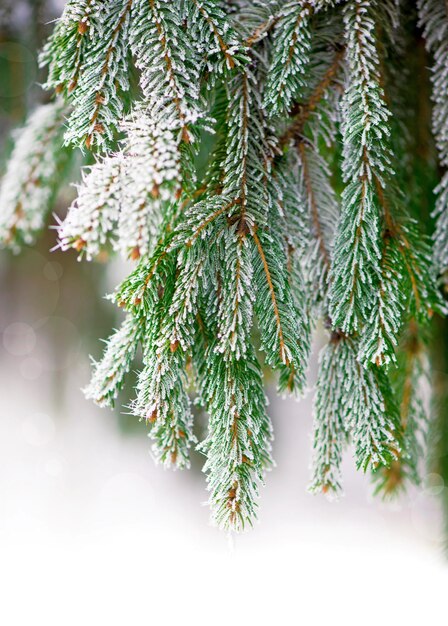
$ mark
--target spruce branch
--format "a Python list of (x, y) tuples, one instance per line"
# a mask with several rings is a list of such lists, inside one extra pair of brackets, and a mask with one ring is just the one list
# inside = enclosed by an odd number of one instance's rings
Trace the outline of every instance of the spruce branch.
[(264, 103), (265, 107), (271, 115), (280, 114), (289, 111), (292, 103), (297, 97), (304, 85), (304, 77), (308, 62), (311, 46), (311, 34), (310, 21), (313, 11), (312, 3), (304, 0), (299, 2), (288, 2), (283, 6), (274, 29), (274, 43), (272, 47), (272, 62), (269, 69), (265, 91)]
[(264, 393), (260, 367), (253, 353), (249, 351), (244, 358), (235, 360), (222, 359), (211, 346), (208, 352), (209, 375), (206, 376), (206, 383), (201, 391), (201, 398), (211, 416), (208, 436), (200, 445), (199, 449), (208, 456), (203, 469), (207, 476), (213, 520), (223, 529), (242, 530), (248, 525), (252, 525), (256, 514), (256, 501), (259, 491), (259, 485), (263, 483), (265, 470), (271, 466), (270, 443), (272, 436), (272, 427), (265, 410), (266, 401)]
[(406, 278), (406, 269), (403, 257), (394, 237), (387, 233), (383, 246), (382, 255), (380, 263), (380, 274), (378, 290), (376, 296), (377, 300), (372, 308), (371, 313), (363, 332), (360, 350), (361, 360), (367, 364), (371, 362), (379, 366), (396, 361), (395, 350), (397, 344), (409, 286), (405, 287), (403, 283)]
[(388, 468), (383, 468), (375, 476), (377, 484), (377, 492), (381, 493), (386, 497), (391, 497), (405, 489), (409, 483), (418, 485), (420, 481), (420, 460), (425, 458), (427, 442), (429, 420), (428, 391), (430, 384), (428, 368), (429, 364), (426, 342), (426, 333), (422, 334), (421, 329), (413, 317), (406, 328), (398, 356), (398, 366), (392, 376), (392, 382), (398, 399), (401, 427), (403, 434), (403, 451), (399, 459), (393, 461)]
[(100, 252), (106, 248), (118, 219), (122, 199), (121, 176), (121, 171), (124, 165), (121, 159), (117, 157), (107, 157), (102, 160), (98, 160), (94, 165), (83, 171), (81, 184), (78, 188), (78, 196), (69, 208), (65, 219), (58, 227), (59, 244), (62, 250), (73, 248), (89, 260), (99, 255)]
[(254, 282), (257, 288), (256, 309), (260, 333), (261, 347), (265, 351), (267, 364), (283, 373), (280, 380), (280, 390), (294, 391), (300, 394), (305, 384), (305, 364), (308, 356), (310, 341), (308, 320), (305, 301), (295, 300), (291, 292), (287, 273), (285, 270), (288, 266), (284, 245), (272, 235), (258, 231), (253, 236), (258, 257), (254, 270)]
[(98, 362), (93, 361), (94, 372), (89, 385), (83, 390), (86, 398), (91, 399), (100, 407), (108, 406), (113, 407), (118, 394), (123, 387), (125, 376), (129, 372), (144, 331), (143, 321), (128, 314), (119, 329), (107, 340), (103, 358)]
[[(111, 145), (116, 133), (116, 128), (125, 113), (124, 95), (129, 89), (128, 56), (128, 45), (127, 41), (130, 22), (130, 14), (133, 0), (106, 0), (105, 4), (97, 8), (95, 24), (95, 32), (89, 40), (89, 46), (84, 55), (84, 64), (77, 70), (76, 87), (70, 90), (70, 100), (73, 105), (73, 111), (68, 121), (68, 126), (65, 136), (66, 142), (81, 146), (104, 149)], [(75, 58), (71, 61), (77, 67)]]
[(375, 472), (382, 466), (388, 467), (391, 463), (399, 458), (402, 450), (402, 435), (398, 408), (388, 379), (384, 371), (376, 366), (366, 369), (357, 360), (358, 347), (355, 341), (351, 341), (351, 352), (346, 371), (346, 401), (350, 411), (348, 425), (354, 442), (357, 467), (365, 471), (370, 468)]
[(310, 286), (312, 303), (314, 307), (327, 307), (329, 281), (335, 226), (338, 216), (338, 205), (333, 188), (330, 181), (330, 173), (327, 164), (314, 146), (310, 145), (305, 141), (300, 141), (298, 145), (298, 152), (301, 172), (300, 197), (307, 210), (308, 218), (308, 231), (310, 235), (305, 262), (307, 270), (307, 280)]
[(130, 34), (130, 45), (136, 60), (136, 66), (140, 72), (140, 83), (148, 110), (155, 119), (171, 117), (168, 128), (178, 133), (180, 140), (189, 143), (194, 139), (189, 125), (196, 123), (202, 116), (199, 98), (199, 77), (196, 57), (190, 58), (185, 53), (184, 45), (185, 35), (182, 25), (182, 15), (177, 4), (167, 0), (134, 0), (132, 12), (133, 19)]
[[(447, 176), (442, 172), (436, 204), (437, 227), (433, 245), (425, 222), (426, 188), (435, 175), (432, 161), (411, 138), (413, 120), (421, 124), (422, 89), (417, 102), (405, 82), (418, 89), (410, 61), (401, 73), (407, 47), (416, 44), (416, 17), (394, 0), (252, 0), (85, 0), (68, 3), (40, 58), (49, 71), (46, 87), (59, 94), (54, 103), (36, 109), (19, 135), (0, 190), (0, 237), (13, 249), (33, 239), (50, 207), (67, 149), (60, 150), (66, 116), (65, 143), (100, 152), (82, 172), (77, 196), (58, 228), (60, 248), (72, 248), (88, 259), (119, 253), (134, 266), (110, 298), (125, 311), (125, 319), (111, 336), (84, 392), (100, 406), (113, 406), (140, 349), (142, 355), (134, 398), (129, 401), (129, 412), (147, 423), (155, 458), (167, 467), (187, 468), (193, 447), (204, 453), (212, 519), (222, 528), (239, 531), (255, 523), (260, 487), (271, 464), (272, 427), (266, 409), (263, 370), (275, 371), (280, 392), (303, 393), (312, 329), (323, 319), (330, 334), (320, 356), (314, 408), (314, 437), (311, 491), (337, 496), (342, 488), (341, 464), (345, 446), (352, 442), (357, 468), (374, 473), (377, 490), (388, 495), (418, 480), (428, 420), (424, 399), (428, 376), (427, 337), (433, 318), (447, 311), (437, 287), (437, 273), (448, 274)], [(433, 62), (434, 133), (442, 171), (447, 165), (447, 14), (444, 0), (418, 0), (419, 18)], [(198, 443), (193, 428), (192, 395), (209, 415), (206, 439)]]
[(434, 259), (445, 286), (447, 282), (448, 270), (448, 173), (446, 169), (448, 165), (448, 100), (447, 96), (448, 70), (448, 9), (445, 0), (418, 0), (419, 17), (428, 50), (433, 54), (432, 81), (433, 90), (432, 95), (434, 104), (433, 113), (433, 131), (439, 155), (440, 166), (445, 170), (442, 179), (435, 191), (437, 198), (433, 216), (437, 218), (436, 231), (434, 235)]
[(383, 144), (389, 133), (388, 121), (390, 114), (385, 105), (378, 72), (379, 61), (374, 39), (375, 11), (367, 0), (352, 0), (345, 5), (344, 17), (349, 83), (343, 100), (342, 111), (343, 115), (342, 126), (344, 141), (344, 179), (346, 183), (342, 199), (341, 215), (336, 237), (333, 269), (330, 314), (334, 325), (346, 332), (356, 331), (366, 321), (373, 303), (372, 297), (378, 287), (380, 250), (380, 224), (381, 214), (375, 194), (375, 177), (383, 186), (384, 174), (391, 171), (389, 153)]
[(80, 75), (89, 59), (89, 55), (94, 38), (100, 34), (97, 27), (98, 21), (99, 6), (97, 0), (70, 0), (65, 6), (64, 10), (42, 52), (39, 59), (42, 66), (48, 66), (48, 76), (45, 88), (68, 96), (76, 89)]
[(345, 386), (345, 377), (349, 371), (350, 345), (334, 332), (331, 339), (321, 351), (319, 358), (319, 369), (314, 406), (314, 434), (312, 472), (312, 480), (309, 490), (313, 493), (321, 492), (330, 497), (336, 497), (340, 494), (342, 487), (341, 465), (343, 449), (348, 439), (347, 426), (347, 407), (344, 396)]
[(63, 125), (66, 109), (63, 102), (59, 99), (53, 103), (42, 105), (33, 112), (25, 125), (16, 135), (15, 145), (0, 187), (0, 243), (17, 251), (24, 244), (29, 244), (33, 242), (38, 231), (42, 228), (46, 215), (49, 211), (64, 167), (68, 159), (68, 154), (62, 147)]
[(224, 10), (213, 0), (188, 0), (186, 4), (186, 17), (190, 21), (193, 38), (197, 42), (200, 55), (205, 53), (207, 69), (213, 77), (218, 77), (227, 70), (231, 70), (240, 63), (245, 61), (244, 48), (237, 34), (233, 28)]
[(241, 232), (238, 227), (227, 229), (221, 234), (217, 243), (219, 247), (218, 255), (219, 261), (218, 270), (221, 280), (218, 314), (218, 329), (216, 350), (228, 359), (240, 359), (244, 356), (248, 346), (253, 317), (253, 265), (250, 241), (245, 232)]

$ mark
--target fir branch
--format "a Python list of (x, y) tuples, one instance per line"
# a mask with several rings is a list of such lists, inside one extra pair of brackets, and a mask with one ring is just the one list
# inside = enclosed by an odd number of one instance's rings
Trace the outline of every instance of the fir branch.
[(387, 195), (378, 179), (375, 178), (378, 199), (384, 215), (385, 226), (380, 272), (379, 285), (369, 319), (362, 332), (360, 359), (365, 363), (374, 362), (378, 365), (386, 365), (395, 360), (394, 349), (398, 342), (399, 334), (407, 314), (413, 316), (423, 324), (427, 323), (435, 311), (442, 313), (445, 308), (437, 288), (435, 272), (432, 265), (430, 252), (426, 236), (420, 232), (415, 220), (411, 219), (401, 205), (401, 193), (390, 182), (388, 191), (392, 192), (395, 203), (395, 215), (392, 214)]
[(207, 68), (213, 80), (226, 70), (231, 70), (242, 61), (244, 62), (243, 46), (231, 25), (224, 10), (213, 0), (188, 0), (186, 4), (186, 16), (191, 26), (191, 31), (194, 39), (197, 43), (199, 53), (205, 57)]
[(274, 29), (274, 42), (272, 48), (272, 60), (267, 78), (264, 99), (264, 106), (271, 115), (278, 115), (289, 111), (292, 104), (305, 85), (305, 72), (308, 64), (311, 47), (311, 35), (310, 20), (313, 13), (312, 3), (305, 1), (295, 2), (288, 2), (283, 6)]
[(118, 394), (123, 386), (125, 377), (130, 369), (140, 342), (144, 333), (144, 325), (143, 320), (128, 314), (121, 326), (106, 342), (106, 348), (102, 359), (98, 363), (92, 360), (94, 371), (89, 385), (83, 390), (87, 399), (91, 399), (100, 407), (108, 406), (113, 407)]
[(200, 445), (199, 449), (206, 454), (207, 459), (203, 469), (206, 473), (213, 519), (220, 528), (238, 531), (253, 523), (256, 513), (259, 485), (263, 483), (264, 471), (273, 463), (270, 454), (272, 434), (272, 428), (265, 410), (266, 401), (263, 388), (261, 370), (252, 351), (247, 353), (244, 359), (232, 360), (222, 359), (210, 345), (207, 358), (208, 369), (201, 395), (202, 400), (211, 416), (208, 436)]
[[(440, 165), (445, 171), (448, 166), (448, 98), (447, 92), (448, 74), (448, 8), (445, 0), (418, 0), (420, 24), (422, 26), (427, 48), (433, 54), (432, 81), (433, 91), (432, 95), (434, 104), (433, 113), (433, 132), (439, 154)], [(437, 196), (435, 209), (433, 215), (437, 220), (434, 238), (434, 258), (438, 272), (442, 275), (445, 286), (448, 280), (448, 174), (446, 170), (441, 181), (435, 190)]]
[(390, 156), (384, 141), (389, 133), (388, 120), (390, 115), (385, 104), (378, 74), (378, 56), (374, 40), (375, 11), (367, 0), (350, 0), (344, 8), (344, 20), (346, 32), (347, 58), (349, 69), (349, 84), (343, 100), (343, 115), (342, 130), (344, 138), (344, 179), (346, 183), (342, 198), (341, 215), (336, 237), (333, 269), (330, 314), (334, 325), (349, 333), (355, 331), (368, 319), (379, 278), (380, 240), (380, 222), (381, 214), (375, 194), (374, 176), (383, 184), (384, 172), (391, 173)]
[(314, 434), (312, 472), (312, 480), (309, 490), (313, 493), (325, 493), (329, 498), (338, 496), (342, 489), (341, 467), (343, 448), (347, 441), (347, 406), (345, 402), (345, 377), (349, 370), (349, 365), (351, 357), (350, 345), (334, 332), (331, 340), (321, 351), (319, 357), (319, 367), (314, 406)]
[(82, 182), (78, 189), (78, 196), (69, 208), (65, 220), (59, 225), (58, 230), (59, 245), (62, 250), (73, 248), (89, 260), (99, 255), (102, 250), (106, 249), (108, 243), (112, 238), (112, 234), (117, 223), (123, 195), (121, 175), (124, 165), (122, 159), (115, 157), (107, 157), (102, 160), (98, 160), (94, 165), (83, 171)]
[(278, 0), (253, 0), (249, 2), (244, 0), (236, 0), (235, 7), (229, 9), (236, 30), (242, 34), (245, 44), (249, 48), (256, 48), (266, 37), (274, 26), (278, 19), (278, 13), (280, 8), (280, 4)]
[(401, 428), (403, 433), (403, 451), (398, 460), (392, 462), (389, 468), (383, 468), (375, 476), (377, 484), (377, 492), (381, 492), (387, 498), (395, 495), (406, 488), (407, 483), (420, 484), (419, 460), (425, 457), (429, 419), (428, 410), (428, 391), (429, 385), (427, 349), (425, 345), (425, 339), (415, 319), (411, 319), (407, 327), (398, 355), (398, 366), (392, 375), (393, 384), (395, 388), (399, 404)]
[(191, 348), (195, 337), (196, 318), (199, 312), (199, 294), (206, 257), (205, 245), (201, 244), (180, 251), (177, 261), (178, 265), (176, 282), (167, 317), (164, 321), (164, 331), (169, 340), (171, 350), (175, 351), (180, 347), (185, 353)]
[(309, 349), (309, 328), (305, 301), (297, 293), (295, 301), (291, 292), (287, 270), (287, 258), (283, 247), (275, 237), (261, 231), (252, 233), (258, 255), (254, 268), (254, 281), (257, 290), (256, 309), (260, 333), (261, 345), (266, 354), (267, 363), (275, 369), (287, 370), (288, 374), (283, 373), (280, 383), (280, 389), (300, 393), (303, 389), (305, 382), (304, 364), (307, 360)]
[(308, 231), (312, 238), (308, 245), (305, 264), (307, 281), (310, 286), (311, 300), (314, 307), (327, 307), (329, 278), (335, 226), (338, 215), (338, 206), (334, 191), (330, 182), (330, 173), (327, 164), (314, 146), (309, 145), (306, 141), (299, 141), (298, 148), (301, 175), (300, 188), (300, 197), (308, 212)]
[(182, 28), (182, 15), (177, 6), (169, 0), (134, 0), (133, 11), (133, 20), (130, 32), (130, 42), (136, 65), (140, 72), (140, 83), (149, 112), (157, 119), (165, 119), (168, 128), (179, 133), (180, 140), (189, 143), (193, 141), (193, 135), (189, 125), (196, 123), (202, 116), (201, 107), (199, 100), (199, 77), (196, 65), (197, 58), (189, 59), (185, 49), (185, 34)]
[(66, 98), (76, 89), (80, 75), (84, 69), (89, 57), (92, 44), (99, 31), (97, 27), (100, 9), (96, 0), (69, 0), (66, 4), (64, 10), (42, 52), (39, 59), (41, 66), (48, 66), (48, 78), (44, 87), (48, 90), (54, 90), (58, 93), (63, 93)]
[(144, 367), (139, 376), (137, 387), (137, 396), (131, 407), (133, 415), (146, 420), (151, 427), (149, 435), (154, 442), (153, 449), (156, 460), (166, 466), (170, 466), (181, 469), (189, 467), (189, 450), (197, 441), (192, 431), (193, 423), (193, 418), (187, 390), (187, 381), (184, 371), (185, 363), (182, 351), (172, 351), (169, 345), (160, 342), (152, 348), (148, 347), (144, 360)]
[(281, 137), (279, 142), (281, 146), (285, 146), (293, 139), (297, 140), (302, 137), (306, 126), (313, 114), (318, 110), (326, 96), (329, 89), (338, 86), (338, 78), (345, 53), (345, 46), (339, 46), (330, 65), (325, 68), (323, 74), (305, 102), (298, 102), (290, 111), (294, 118), (292, 123)]
[[(165, 465), (182, 469), (189, 466), (189, 449), (197, 442), (193, 432), (193, 418), (187, 388), (187, 380), (185, 372), (186, 354), (177, 340), (173, 342), (172, 325), (167, 322), (165, 312), (170, 305), (175, 306), (176, 275), (175, 277), (176, 256), (161, 253), (158, 257), (150, 278), (144, 278), (144, 288), (143, 301), (133, 300), (134, 314), (145, 321), (145, 340), (143, 348), (143, 368), (139, 376), (137, 386), (137, 395), (131, 406), (132, 413), (141, 419), (145, 419), (151, 427), (149, 435), (153, 442), (153, 451), (156, 459)], [(134, 273), (135, 279), (143, 274), (138, 267)]]
[(52, 202), (57, 186), (60, 181), (61, 172), (67, 160), (68, 154), (62, 147), (63, 123), (66, 109), (61, 99), (53, 103), (40, 106), (32, 113), (26, 124), (17, 134), (13, 151), (0, 187), (0, 243), (17, 250), (24, 244), (33, 243), (37, 232), (41, 229)]
[(224, 172), (223, 193), (238, 200), (238, 209), (241, 229), (250, 228), (256, 223), (260, 225), (266, 222), (268, 211), (268, 201), (266, 186), (266, 181), (276, 148), (274, 140), (270, 135), (262, 110), (259, 90), (255, 80), (255, 76), (246, 69), (238, 74), (231, 82), (229, 88), (229, 106), (227, 154), (223, 167)]
[(219, 260), (218, 271), (222, 281), (220, 291), (220, 296), (218, 314), (218, 330), (216, 350), (221, 353), (227, 359), (240, 359), (244, 356), (248, 348), (248, 342), (252, 325), (254, 292), (253, 287), (253, 269), (252, 252), (249, 239), (246, 234), (233, 227), (224, 231), (220, 236), (217, 243), (219, 251), (218, 256)]
[(133, 0), (106, 0), (98, 15), (95, 34), (89, 47), (89, 61), (84, 64), (81, 73), (78, 69), (77, 87), (71, 93), (71, 100), (73, 104), (73, 111), (68, 121), (68, 126), (65, 137), (67, 143), (81, 146), (85, 144), (87, 148), (97, 147), (102, 150), (110, 145), (115, 137), (116, 127), (125, 114), (123, 95), (129, 88), (128, 55), (128, 45), (127, 41), (130, 22), (130, 13)]
[(347, 372), (346, 401), (350, 411), (348, 426), (351, 432), (355, 446), (356, 463), (358, 468), (366, 471), (369, 467), (375, 472), (381, 466), (388, 466), (395, 460), (399, 459), (402, 449), (402, 435), (400, 425), (399, 412), (387, 377), (383, 370), (374, 366), (369, 369), (364, 369), (357, 359), (358, 346), (352, 345), (352, 358)]
[[(122, 148), (124, 165), (122, 186), (123, 190), (122, 204), (118, 222), (118, 237), (117, 248), (124, 256), (128, 256), (135, 260), (151, 252), (159, 234), (159, 226), (168, 210), (168, 206), (179, 199), (182, 193), (183, 181), (188, 165), (184, 162), (190, 158), (184, 157), (180, 149), (175, 132), (161, 124), (155, 124), (152, 114), (141, 106), (136, 108), (124, 121), (121, 126), (126, 135)], [(191, 185), (195, 183), (190, 173)]]
[(385, 365), (396, 361), (395, 348), (398, 342), (398, 336), (400, 331), (403, 314), (406, 309), (405, 304), (409, 291), (409, 287), (402, 283), (406, 280), (406, 268), (403, 257), (395, 239), (390, 233), (385, 237), (380, 266), (380, 277), (378, 289), (376, 295), (377, 300), (372, 308), (371, 314), (363, 331), (360, 349), (360, 360), (367, 365), (370, 361), (378, 366)]

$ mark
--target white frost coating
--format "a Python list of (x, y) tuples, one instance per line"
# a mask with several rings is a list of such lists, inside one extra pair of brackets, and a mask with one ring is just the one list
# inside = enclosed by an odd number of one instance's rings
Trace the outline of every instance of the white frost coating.
[(140, 83), (148, 109), (154, 119), (165, 119), (164, 127), (178, 132), (182, 139), (188, 143), (194, 139), (190, 131), (190, 125), (196, 123), (203, 115), (199, 95), (199, 63), (186, 63), (186, 55), (182, 43), (185, 37), (182, 25), (182, 14), (178, 5), (170, 0), (155, 0), (150, 3), (146, 0), (134, 0), (132, 10), (133, 20), (129, 35), (130, 46), (135, 59), (136, 66), (140, 71)]
[(244, 356), (247, 348), (247, 338), (250, 334), (253, 317), (253, 301), (255, 296), (254, 289), (252, 251), (249, 240), (241, 238), (234, 232), (230, 231), (223, 234), (218, 243), (220, 255), (220, 275), (222, 279), (222, 286), (219, 304), (219, 318), (216, 351), (222, 354), (227, 359), (240, 358)]
[(66, 217), (58, 229), (60, 247), (64, 250), (72, 247), (89, 260), (97, 256), (106, 245), (117, 221), (123, 196), (122, 185), (122, 178), (123, 160), (119, 157), (107, 157), (82, 172), (82, 182), (78, 187), (78, 196), (69, 209)]
[(127, 136), (124, 149), (125, 159), (125, 176), (123, 182), (123, 199), (118, 224), (118, 234), (117, 249), (125, 256), (130, 254), (134, 259), (147, 254), (156, 235), (162, 213), (162, 207), (170, 202), (174, 202), (181, 192), (181, 158), (178, 139), (175, 132), (161, 123), (156, 124), (147, 108), (139, 109), (124, 122), (122, 126)]
[(65, 156), (62, 146), (62, 132), (65, 105), (59, 101), (38, 107), (30, 117), (26, 125), (18, 132), (13, 152), (0, 187), (0, 240), (4, 245), (17, 248), (24, 243), (28, 244), (32, 242), (37, 231), (42, 228), (45, 217), (51, 207), (50, 202), (52, 198), (59, 168)]
[(106, 347), (102, 359), (98, 362), (93, 361), (94, 371), (90, 383), (84, 390), (85, 398), (92, 399), (99, 407), (112, 406), (123, 384), (125, 376), (130, 369), (140, 340), (143, 333), (143, 325), (141, 321), (129, 314), (120, 327), (106, 342)]
[(271, 115), (287, 113), (305, 85), (305, 73), (309, 60), (311, 45), (311, 33), (310, 20), (314, 11), (310, 2), (298, 2), (294, 1), (287, 3), (283, 6), (274, 30), (273, 62), (269, 70), (265, 92), (264, 105)]
[(336, 235), (330, 305), (330, 316), (335, 326), (348, 333), (358, 330), (368, 318), (372, 305), (380, 269), (380, 209), (376, 196), (378, 187), (383, 188), (385, 174), (392, 175), (389, 150), (386, 145), (386, 139), (390, 133), (388, 120), (391, 115), (385, 104), (379, 76), (379, 60), (374, 33), (376, 12), (374, 7), (366, 0), (350, 0), (345, 6), (343, 11), (347, 51), (348, 83), (342, 102), (343, 166), (343, 173), (346, 184), (342, 197), (341, 215)]
[(220, 527), (227, 530), (244, 530), (255, 518), (260, 484), (264, 483), (264, 473), (273, 463), (271, 456), (272, 426), (265, 410), (266, 402), (263, 387), (261, 370), (253, 352), (249, 351), (243, 359), (231, 361), (224, 360), (215, 354), (210, 356), (210, 367), (213, 377), (208, 377), (202, 389), (202, 400), (210, 414), (209, 430), (207, 439), (199, 445), (208, 458), (202, 470), (207, 473), (208, 489), (210, 493), (209, 501), (212, 511), (212, 519)]
[(151, 427), (149, 436), (153, 441), (153, 450), (156, 460), (167, 466), (181, 469), (190, 465), (189, 456), (189, 450), (197, 441), (192, 431), (193, 423), (193, 418), (190, 401), (187, 390), (187, 381), (184, 369), (185, 365), (185, 354), (180, 350), (174, 350), (162, 340), (147, 349), (144, 360), (144, 366), (139, 376), (137, 387), (137, 397), (131, 407), (132, 413), (141, 419), (145, 419)]
[[(434, 63), (432, 69), (433, 99), (434, 103), (433, 114), (433, 130), (439, 154), (440, 163), (442, 167), (448, 167), (448, 8), (445, 0), (418, 0), (420, 23), (424, 30), (427, 48), (433, 53)], [(437, 219), (436, 230), (434, 238), (435, 245), (434, 256), (438, 272), (443, 273), (448, 272), (448, 173), (445, 173), (441, 182), (435, 190), (437, 197), (434, 215)]]
[(341, 463), (343, 450), (348, 437), (344, 407), (344, 384), (341, 384), (339, 370), (346, 371), (346, 362), (350, 349), (346, 342), (335, 339), (322, 349), (319, 358), (319, 368), (314, 405), (314, 438), (312, 468), (312, 480), (309, 490), (313, 493), (323, 492), (329, 498), (336, 498), (340, 495), (342, 488)]
[(340, 468), (343, 449), (349, 435), (353, 438), (357, 466), (364, 471), (368, 469), (376, 470), (379, 466), (388, 466), (391, 461), (398, 459), (401, 451), (400, 420), (398, 410), (390, 394), (387, 379), (382, 371), (374, 368), (366, 370), (357, 359), (359, 348), (356, 341), (334, 333), (320, 355), (319, 370), (315, 403), (314, 430), (313, 477), (310, 490), (314, 492), (323, 492), (331, 497), (337, 496), (341, 490), (341, 479)]
[(181, 168), (178, 141), (172, 131), (156, 125), (146, 111), (139, 108), (123, 122), (122, 128), (126, 135), (122, 151), (116, 155), (99, 159), (96, 164), (84, 171), (82, 183), (78, 186), (78, 197), (71, 206), (65, 220), (59, 229), (60, 246), (64, 249), (74, 247), (89, 260), (96, 256), (106, 247), (108, 242), (126, 258), (137, 259), (150, 251), (156, 236), (164, 205), (175, 200), (180, 191), (181, 179)]

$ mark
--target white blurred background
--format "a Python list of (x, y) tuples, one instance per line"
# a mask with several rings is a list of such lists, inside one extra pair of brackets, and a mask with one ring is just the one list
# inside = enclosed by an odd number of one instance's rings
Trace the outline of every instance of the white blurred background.
[[(100, 299), (111, 288), (125, 268), (78, 264), (73, 256), (49, 252), (56, 236), (50, 231), (31, 249), (18, 256), (0, 252), (0, 625), (27, 625), (65, 626), (165, 624), (209, 625), (312, 624), (445, 623), (448, 563), (443, 553), (442, 521), (438, 498), (443, 487), (435, 475), (428, 475), (424, 486), (389, 504), (373, 498), (369, 479), (355, 472), (350, 451), (344, 463), (345, 497), (334, 504), (306, 492), (311, 445), (312, 394), (299, 404), (270, 395), (275, 434), (274, 454), (277, 464), (260, 496), (259, 525), (245, 534), (230, 538), (209, 525), (202, 457), (194, 456), (191, 471), (171, 473), (155, 465), (150, 455), (145, 426), (120, 413), (97, 409), (84, 399), (80, 389), (89, 380), (89, 351), (98, 357), (102, 349), (97, 337), (106, 337), (114, 324), (114, 308)], [(22, 118), (24, 111), (36, 97), (37, 71), (33, 46), (43, 35), (43, 8), (47, 21), (58, 12), (57, 2), (0, 0), (0, 13), (12, 9), (0, 29), (0, 79), (6, 75), (10, 83), (0, 80), (0, 149), (10, 128)], [(310, 369), (310, 387), (315, 377), (315, 359)]]

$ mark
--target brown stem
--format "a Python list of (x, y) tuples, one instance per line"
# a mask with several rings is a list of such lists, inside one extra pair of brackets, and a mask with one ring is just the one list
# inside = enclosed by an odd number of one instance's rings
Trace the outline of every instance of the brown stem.
[(291, 139), (301, 136), (303, 132), (306, 123), (311, 115), (316, 109), (319, 103), (322, 99), (326, 91), (337, 74), (344, 56), (345, 48), (341, 47), (336, 53), (333, 61), (324, 74), (321, 80), (315, 88), (306, 104), (294, 106), (292, 113), (294, 114), (296, 110), (298, 111), (293, 122), (279, 140), (280, 146), (284, 146), (288, 144)]

